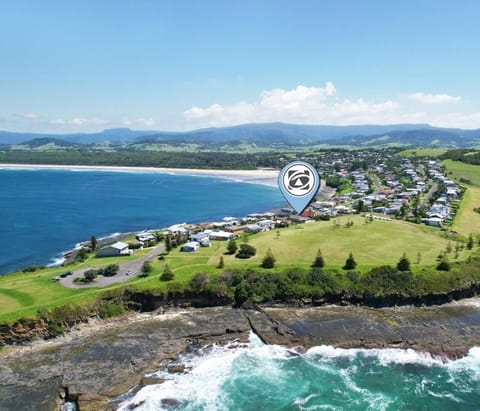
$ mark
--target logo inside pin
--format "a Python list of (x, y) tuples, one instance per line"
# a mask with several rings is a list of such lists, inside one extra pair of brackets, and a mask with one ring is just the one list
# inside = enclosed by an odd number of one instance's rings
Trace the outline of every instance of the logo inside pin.
[(303, 161), (295, 161), (288, 164), (280, 171), (278, 182), (279, 182), (279, 187), (284, 196), (291, 206), (299, 213), (301, 213), (315, 196), (319, 187), (320, 179), (315, 167), (308, 163)]

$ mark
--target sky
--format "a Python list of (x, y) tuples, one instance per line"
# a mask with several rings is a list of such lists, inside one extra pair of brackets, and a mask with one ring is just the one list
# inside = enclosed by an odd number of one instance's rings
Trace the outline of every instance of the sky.
[(58, 133), (99, 131), (106, 128), (125, 127), (142, 130), (187, 130), (206, 127), (277, 121), (304, 124), (378, 124), (425, 123), (445, 127), (480, 128), (480, 42), (480, 1), (404, 0), (400, 1), (374, 0), (290, 0), (218, 0), (121, 0), (43, 1), (3, 0), (0, 6), (0, 130)]

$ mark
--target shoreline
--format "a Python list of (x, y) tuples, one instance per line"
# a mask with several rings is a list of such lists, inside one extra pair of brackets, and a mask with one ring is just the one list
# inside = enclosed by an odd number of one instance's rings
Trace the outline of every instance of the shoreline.
[(100, 166), (78, 165), (61, 165), (39, 164), (16, 164), (0, 163), (0, 169), (27, 170), (59, 170), (82, 171), (119, 172), (159, 173), (160, 174), (180, 175), (210, 177), (215, 177), (247, 183), (265, 185), (273, 187), (277, 187), (278, 170), (271, 169), (241, 170), (198, 169), (174, 168), (141, 167), (123, 166)]

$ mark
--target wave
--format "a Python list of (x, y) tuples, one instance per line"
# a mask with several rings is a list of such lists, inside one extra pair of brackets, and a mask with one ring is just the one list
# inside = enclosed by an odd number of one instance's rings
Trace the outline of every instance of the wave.
[(425, 353), (399, 349), (340, 349), (329, 346), (312, 347), (303, 355), (292, 355), (292, 351), (285, 347), (263, 344), (253, 332), (246, 347), (231, 348), (220, 346), (206, 347), (193, 354), (185, 355), (180, 358), (187, 371), (181, 374), (170, 374), (163, 370), (150, 375), (166, 379), (164, 383), (145, 387), (120, 404), (121, 411), (134, 408), (143, 411), (175, 409), (182, 410), (231, 410), (270, 409), (315, 410), (319, 409), (338, 410), (354, 410), (411, 409), (415, 403), (419, 409), (449, 410), (455, 408), (473, 410), (480, 400), (480, 347), (473, 347), (465, 358), (457, 360), (448, 360)]

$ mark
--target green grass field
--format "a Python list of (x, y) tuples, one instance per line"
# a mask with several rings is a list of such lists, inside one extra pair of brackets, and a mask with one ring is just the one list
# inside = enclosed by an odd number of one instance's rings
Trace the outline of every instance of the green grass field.
[[(248, 243), (257, 249), (257, 254), (253, 258), (242, 260), (225, 254), (227, 242), (214, 241), (211, 248), (201, 248), (195, 253), (183, 253), (175, 249), (163, 260), (153, 260), (153, 272), (148, 278), (136, 278), (126, 283), (114, 285), (101, 289), (96, 288), (82, 289), (66, 289), (51, 279), (65, 271), (90, 266), (98, 266), (125, 261), (135, 257), (105, 258), (101, 259), (91, 258), (83, 263), (67, 267), (45, 269), (30, 273), (19, 272), (0, 277), (0, 322), (11, 321), (24, 317), (33, 317), (40, 308), (73, 303), (79, 305), (90, 303), (104, 291), (127, 287), (134, 287), (140, 290), (151, 289), (161, 290), (165, 288), (167, 283), (159, 281), (159, 275), (167, 263), (175, 274), (175, 282), (187, 283), (195, 273), (205, 271), (218, 274), (223, 270), (216, 268), (222, 255), (225, 265), (224, 269), (253, 267), (258, 268), (269, 247), (277, 260), (277, 267), (281, 269), (291, 266), (309, 267), (320, 247), (322, 251), (327, 267), (341, 267), (351, 251), (358, 264), (357, 270), (366, 271), (372, 267), (387, 264), (395, 264), (405, 251), (412, 263), (416, 262), (417, 252), (421, 254), (421, 264), (413, 264), (414, 271), (422, 267), (435, 265), (437, 255), (446, 248), (448, 242), (439, 230), (395, 220), (389, 221), (375, 220), (367, 225), (363, 216), (347, 216), (337, 219), (341, 228), (334, 228), (333, 222), (320, 221), (248, 236)], [(459, 259), (466, 258), (468, 251), (461, 251)], [(353, 227), (346, 228), (347, 221), (353, 221)], [(139, 253), (137, 257), (147, 252), (146, 250)]]
[(398, 156), (411, 158), (418, 157), (429, 157), (434, 158), (446, 152), (447, 150), (448, 149), (436, 148), (412, 148), (414, 149), (409, 149), (403, 150), (395, 154)]
[(471, 233), (480, 234), (480, 214), (473, 211), (474, 208), (480, 207), (480, 166), (472, 165), (456, 161), (446, 160), (441, 163), (446, 167), (448, 173), (448, 177), (460, 182), (460, 179), (469, 180), (469, 184), (459, 183), (466, 186), (467, 189), (463, 196), (461, 205), (456, 217), (452, 229), (467, 237)]

